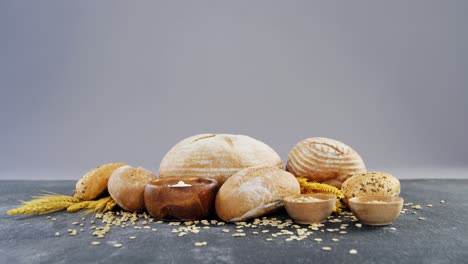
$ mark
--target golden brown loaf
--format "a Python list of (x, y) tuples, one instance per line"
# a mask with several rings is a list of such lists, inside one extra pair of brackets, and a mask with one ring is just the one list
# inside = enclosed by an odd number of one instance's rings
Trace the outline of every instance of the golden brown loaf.
[(344, 200), (347, 205), (349, 199), (353, 197), (368, 196), (377, 196), (381, 195), (386, 196), (398, 196), (400, 192), (400, 183), (398, 179), (390, 174), (382, 172), (367, 172), (369, 173), (358, 174), (353, 176), (345, 181), (342, 185), (342, 189), (344, 196)]
[(125, 165), (124, 163), (109, 163), (95, 168), (84, 175), (76, 184), (75, 188), (74, 197), (78, 198), (82, 200), (92, 200), (96, 198), (103, 193), (106, 189), (108, 180), (111, 175), (116, 169)]
[(278, 154), (269, 146), (257, 140), (247, 136), (241, 135), (217, 134), (201, 134), (184, 139), (173, 147), (165, 156), (160, 164), (159, 173), (161, 178), (173, 176), (190, 176), (213, 177), (221, 184), (229, 177), (240, 170), (244, 168), (255, 166), (282, 167), (283, 164)]
[(229, 222), (242, 221), (260, 216), (270, 212), (283, 206), (283, 198), (290, 195), (300, 194), (300, 187), (298, 182), (293, 175), (279, 168), (265, 167), (252, 167), (240, 171), (229, 178), (221, 187), (216, 197), (215, 207), (217, 215), (222, 219)]
[(108, 182), (108, 191), (113, 200), (122, 208), (128, 211), (141, 211), (145, 209), (144, 198), (144, 194), (145, 184), (152, 180), (156, 180), (156, 176), (151, 172), (141, 167), (135, 168), (127, 165), (119, 168), (113, 172)]
[(289, 153), (286, 169), (297, 177), (305, 177), (312, 181), (329, 184), (339, 188), (343, 182), (354, 174), (367, 172), (365, 165), (359, 154), (350, 147), (343, 143), (329, 138), (316, 137), (304, 140), (298, 143)]

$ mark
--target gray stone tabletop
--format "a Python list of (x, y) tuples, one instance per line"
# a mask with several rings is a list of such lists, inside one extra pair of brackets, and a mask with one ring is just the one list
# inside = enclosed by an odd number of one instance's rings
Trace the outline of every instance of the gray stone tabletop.
[[(314, 233), (302, 241), (286, 241), (289, 235), (271, 236), (282, 230), (271, 226), (243, 227), (245, 237), (232, 237), (238, 228), (233, 224), (218, 225), (214, 224), (207, 225), (201, 224), (199, 233), (189, 233), (181, 237), (173, 230), (185, 225), (176, 226), (166, 223), (149, 222), (144, 225), (140, 219), (135, 225), (142, 228), (137, 230), (130, 224), (126, 227), (113, 227), (102, 239), (92, 235), (92, 226), (104, 226), (101, 219), (95, 219), (93, 215), (61, 212), (37, 216), (7, 216), (5, 211), (19, 205), (19, 200), (29, 200), (31, 196), (46, 191), (63, 194), (72, 194), (74, 181), (0, 181), (0, 263), (318, 263), (466, 263), (468, 256), (468, 219), (467, 215), (468, 201), (465, 193), (468, 189), (468, 180), (432, 180), (402, 180), (402, 195), (406, 204), (410, 202), (421, 205), (423, 209), (417, 210), (405, 205), (408, 210), (391, 225), (381, 227), (359, 226), (348, 218), (339, 218), (340, 222), (334, 222), (338, 217), (333, 217), (319, 230), (310, 230)], [(283, 221), (288, 218), (284, 210), (268, 216)], [(295, 227), (289, 226), (282, 229), (294, 232), (298, 231)], [(68, 233), (68, 229), (77, 229), (77, 235), (73, 236)], [(207, 242), (205, 246), (195, 246), (195, 242)], [(99, 241), (100, 245), (91, 245), (92, 241)], [(324, 251), (322, 247), (330, 247), (331, 251)], [(357, 254), (349, 254), (352, 249), (357, 250)], [(348, 227), (340, 229), (342, 224), (348, 224)], [(306, 224), (298, 228), (308, 228)], [(316, 238), (323, 239), (319, 243)], [(122, 243), (121, 247), (114, 246)]]

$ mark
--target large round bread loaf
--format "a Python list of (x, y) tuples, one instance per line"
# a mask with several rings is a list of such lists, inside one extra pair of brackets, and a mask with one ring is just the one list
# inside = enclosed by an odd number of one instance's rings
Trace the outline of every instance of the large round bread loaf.
[(221, 187), (216, 197), (215, 207), (217, 215), (222, 219), (229, 222), (242, 221), (260, 216), (275, 210), (283, 206), (283, 198), (290, 195), (300, 194), (300, 187), (298, 182), (293, 175), (279, 168), (265, 167), (255, 167), (242, 170), (230, 177)]
[(256, 166), (282, 167), (283, 164), (278, 154), (269, 146), (257, 140), (247, 136), (241, 135), (217, 134), (201, 134), (184, 139), (173, 147), (165, 156), (160, 165), (159, 172), (160, 178), (175, 176), (190, 176), (213, 177), (221, 184), (229, 177), (244, 168)]
[(329, 138), (316, 137), (304, 140), (300, 142), (293, 148), (289, 154), (286, 169), (297, 177), (305, 177), (312, 181), (329, 184), (340, 189), (342, 183), (354, 174), (367, 172), (364, 162), (359, 154), (350, 147), (343, 143)]
[(367, 172), (369, 173), (358, 174), (353, 176), (345, 181), (342, 185), (342, 191), (344, 195), (344, 201), (347, 205), (349, 199), (354, 197), (367, 196), (398, 196), (400, 192), (400, 183), (398, 179), (392, 175), (387, 173), (381, 172)]

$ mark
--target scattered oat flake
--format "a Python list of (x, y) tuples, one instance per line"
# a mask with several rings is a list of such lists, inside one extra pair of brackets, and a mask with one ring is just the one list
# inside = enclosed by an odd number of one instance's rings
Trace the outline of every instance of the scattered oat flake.
[(423, 217), (419, 217), (418, 220), (425, 220), (427, 219)]
[(441, 200), (440, 203), (445, 203), (445, 200)]
[(61, 233), (57, 232), (55, 234), (56, 237), (60, 236), (60, 234)]
[(330, 251), (333, 249), (330, 247), (322, 247), (322, 250), (326, 251)]
[(194, 245), (198, 247), (204, 246), (207, 245), (207, 242), (195, 242)]
[(363, 227), (362, 226), (362, 224), (358, 223), (356, 223), (355, 226), (359, 228)]
[(340, 240), (337, 238), (332, 238), (332, 241), (337, 242)]
[(427, 207), (433, 207), (433, 205), (431, 204), (427, 204)]
[(119, 243), (117, 243), (112, 246), (115, 247), (119, 248), (123, 246), (123, 244)]
[(98, 245), (102, 244), (98, 241), (95, 241), (91, 242), (91, 245)]
[(131, 236), (128, 238), (132, 240), (136, 239), (136, 236)]
[(350, 251), (349, 249), (349, 254), (356, 254), (359, 252), (355, 249), (351, 249)]
[(318, 242), (324, 241), (320, 238), (315, 238), (314, 240)]

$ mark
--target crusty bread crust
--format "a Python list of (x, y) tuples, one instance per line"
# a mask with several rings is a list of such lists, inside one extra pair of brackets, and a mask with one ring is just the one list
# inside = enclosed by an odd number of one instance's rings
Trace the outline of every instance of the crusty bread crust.
[(348, 200), (353, 197), (368, 196), (377, 196), (381, 195), (386, 196), (398, 196), (400, 192), (400, 183), (398, 179), (392, 175), (387, 173), (381, 172), (367, 172), (369, 173), (358, 174), (353, 176), (347, 180), (342, 184), (342, 191), (344, 195), (344, 202), (348, 205)]
[(95, 168), (87, 173), (81, 178), (80, 178), (76, 184), (74, 193), (74, 197), (83, 200), (92, 200), (96, 198), (104, 192), (107, 188), (107, 184), (108, 180), (111, 175), (116, 169), (125, 165), (124, 163), (109, 163)]
[(354, 174), (367, 172), (366, 167), (360, 155), (349, 146), (341, 142), (327, 138), (316, 137), (304, 140), (298, 143), (289, 153), (286, 169), (297, 177), (305, 177), (312, 181), (329, 184), (340, 189), (342, 183)]
[(107, 186), (110, 195), (115, 202), (122, 208), (128, 211), (141, 211), (145, 209), (144, 198), (144, 192), (145, 184), (152, 180), (156, 180), (156, 176), (152, 172), (141, 167), (136, 168), (126, 165), (128, 166), (123, 166), (114, 171), (109, 179)]
[(253, 167), (244, 169), (227, 179), (218, 192), (215, 204), (217, 214), (222, 219), (229, 222), (241, 221), (257, 217), (263, 215), (283, 206), (283, 198), (290, 195), (300, 194), (300, 187), (298, 182), (293, 175), (281, 169), (273, 167)]
[(165, 156), (160, 164), (159, 173), (161, 178), (176, 176), (190, 176), (211, 177), (216, 178), (221, 185), (228, 178), (240, 170), (248, 167), (257, 166), (265, 166), (282, 168), (283, 164), (280, 157), (272, 148), (265, 144), (248, 136), (240, 135), (218, 134), (201, 134), (184, 139), (173, 147)]

